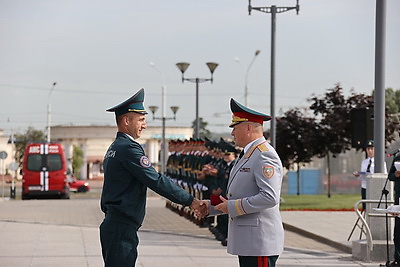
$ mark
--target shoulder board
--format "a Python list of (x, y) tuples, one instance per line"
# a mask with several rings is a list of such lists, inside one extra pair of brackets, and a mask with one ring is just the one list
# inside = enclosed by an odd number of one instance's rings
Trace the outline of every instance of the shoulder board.
[(262, 152), (269, 151), (269, 150), (265, 143), (262, 143), (258, 145), (257, 148)]
[(244, 156), (245, 158), (249, 158), (254, 151), (257, 147), (258, 146), (252, 146), (246, 153)]
[(262, 152), (267, 151), (269, 150), (265, 144), (265, 142), (262, 143), (258, 145), (252, 146), (244, 156), (245, 158), (249, 158), (252, 154), (256, 148)]

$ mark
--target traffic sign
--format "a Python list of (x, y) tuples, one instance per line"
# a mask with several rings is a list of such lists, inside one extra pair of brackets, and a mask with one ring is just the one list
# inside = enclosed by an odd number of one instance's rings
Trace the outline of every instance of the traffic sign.
[(0, 159), (6, 159), (8, 155), (7, 155), (6, 151), (0, 151)]
[(17, 162), (13, 162), (11, 163), (10, 163), (8, 167), (10, 169), (8, 170), (14, 171), (18, 169), (19, 165)]

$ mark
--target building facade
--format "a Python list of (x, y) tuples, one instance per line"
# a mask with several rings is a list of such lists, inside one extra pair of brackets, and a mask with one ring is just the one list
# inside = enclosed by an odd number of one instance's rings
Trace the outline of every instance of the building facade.
[(15, 147), (12, 146), (9, 142), (9, 141), (11, 137), (9, 136), (4, 135), (4, 131), (0, 129), (0, 153), (7, 157), (3, 158), (5, 159), (0, 158), (0, 175), (10, 175), (14, 172), (10, 172), (8, 168), (11, 163), (14, 162), (12, 155), (14, 155), (15, 151)]
[[(79, 179), (90, 179), (103, 176), (103, 172), (102, 168), (104, 155), (110, 144), (114, 141), (117, 131), (117, 126), (53, 126), (51, 129), (51, 141), (61, 143), (63, 146), (68, 164), (68, 168), (72, 169), (72, 163), (73, 149), (74, 145), (80, 148), (83, 152), (83, 164), (79, 174)], [(148, 126), (137, 141), (141, 144), (152, 163), (157, 168), (160, 164), (160, 152), (162, 148), (162, 127), (154, 127)], [(165, 127), (165, 134), (166, 142), (172, 139), (190, 139), (193, 134), (193, 129), (188, 127)]]

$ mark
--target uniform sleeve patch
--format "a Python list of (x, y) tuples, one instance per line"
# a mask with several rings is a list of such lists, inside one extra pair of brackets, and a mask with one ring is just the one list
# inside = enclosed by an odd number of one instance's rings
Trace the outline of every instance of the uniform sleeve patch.
[(264, 166), (262, 170), (263, 176), (269, 179), (270, 178), (274, 175), (275, 171), (273, 166), (272, 166), (266, 165), (268, 166)]
[(140, 165), (146, 168), (150, 167), (151, 165), (151, 163), (147, 156), (142, 156), (140, 159)]

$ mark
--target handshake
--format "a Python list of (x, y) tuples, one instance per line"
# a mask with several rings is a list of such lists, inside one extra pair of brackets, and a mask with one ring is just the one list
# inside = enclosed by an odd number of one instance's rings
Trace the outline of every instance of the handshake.
[[(208, 200), (200, 200), (196, 198), (195, 197), (190, 207), (190, 208), (194, 209), (196, 215), (200, 218), (202, 218), (209, 214), (209, 207), (212, 203)], [(214, 209), (226, 214), (227, 212), (228, 214), (228, 201), (225, 197), (219, 196), (220, 200), (220, 202), (218, 205), (214, 206)]]
[(202, 218), (209, 214), (209, 201), (205, 200), (200, 200), (196, 198), (194, 198), (190, 206), (190, 208), (194, 210), (197, 217)]

